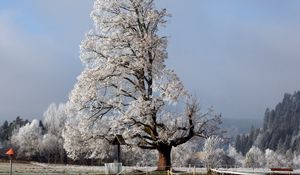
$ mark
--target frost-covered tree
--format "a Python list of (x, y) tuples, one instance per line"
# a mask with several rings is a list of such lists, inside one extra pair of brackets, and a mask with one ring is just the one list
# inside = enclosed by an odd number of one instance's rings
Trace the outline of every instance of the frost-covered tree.
[[(50, 104), (46, 111), (44, 112), (43, 117), (43, 124), (47, 130), (47, 134), (44, 135), (41, 142), (41, 151), (47, 158), (49, 162), (51, 158), (54, 162), (60, 161), (61, 162), (65, 161), (64, 160), (64, 155), (65, 155), (63, 146), (63, 142), (62, 131), (64, 128), (66, 117), (65, 104), (61, 104), (57, 105), (53, 103), (54, 104)], [(49, 144), (47, 143), (52, 143), (53, 144)]]
[(222, 158), (225, 154), (223, 149), (220, 148), (221, 144), (223, 141), (223, 139), (217, 136), (211, 136), (205, 140), (205, 145), (204, 143), (203, 151), (198, 154), (199, 158), (205, 165), (208, 171), (213, 168), (215, 168), (221, 166)]
[(266, 149), (265, 154), (266, 162), (268, 167), (270, 168), (275, 167), (275, 168), (278, 167), (290, 167), (291, 163), (292, 160), (288, 160), (290, 159), (285, 155), (281, 154), (270, 149)]
[(256, 168), (260, 168), (265, 166), (265, 159), (264, 154), (258, 147), (252, 146), (248, 152), (247, 152), (245, 157), (244, 164), (245, 167)]
[(39, 148), (41, 156), (44, 156), (48, 162), (49, 164), (52, 160), (52, 162), (57, 163), (57, 159), (58, 161), (60, 156), (61, 158), (61, 145), (64, 145), (60, 142), (63, 140), (59, 140), (55, 135), (49, 134), (45, 134), (41, 139), (39, 144)]
[(199, 160), (197, 156), (197, 152), (200, 151), (203, 145), (203, 141), (198, 139), (194, 139), (185, 144), (183, 144), (176, 147), (172, 150), (172, 161), (174, 166), (179, 167), (183, 167), (191, 165), (199, 165)]
[(39, 145), (42, 135), (42, 129), (39, 124), (39, 121), (35, 119), (30, 123), (28, 123), (24, 126), (19, 129), (18, 132), (14, 133), (11, 139), (12, 144), (16, 147), (17, 147), (17, 156), (25, 158), (30, 159), (34, 156), (38, 156), (39, 152)]
[(298, 155), (294, 153), (292, 163), (293, 161), (293, 168), (300, 168), (300, 155)]
[(13, 134), (18, 132), (19, 128), (23, 127), (25, 125), (30, 121), (26, 120), (25, 120), (18, 116), (16, 119), (11, 122), (9, 122), (5, 121), (0, 128), (0, 141), (2, 146), (8, 146), (10, 145), (10, 141)]
[(142, 149), (138, 147), (130, 147), (132, 148), (123, 149), (122, 158), (123, 161), (121, 162), (127, 165), (145, 166), (154, 166), (156, 162), (156, 152), (153, 150), (148, 150)]
[[(87, 33), (86, 37), (81, 44), (81, 60), (85, 67), (69, 97), (68, 108), (69, 119), (64, 133), (66, 150), (73, 157), (82, 152), (87, 153), (91, 151), (83, 148), (93, 145), (97, 152), (96, 157), (101, 150), (98, 139), (110, 141), (115, 134), (122, 134), (129, 146), (137, 146), (143, 149), (157, 150), (159, 155), (158, 166), (159, 171), (169, 169), (171, 165), (171, 149), (185, 143), (194, 137), (207, 137), (217, 132), (220, 119), (220, 115), (214, 115), (211, 110), (207, 113), (200, 113), (198, 103), (190, 98), (182, 83), (174, 71), (167, 68), (165, 62), (167, 55), (167, 38), (158, 34), (159, 27), (165, 25), (168, 14), (165, 9), (155, 9), (154, 0), (96, 0), (91, 15), (95, 25), (94, 29)], [(79, 141), (76, 146), (75, 140)]]
[(235, 148), (236, 147), (234, 147), (231, 145), (229, 145), (228, 152), (228, 156), (234, 159), (235, 161), (235, 165), (239, 167), (241, 167), (244, 161), (244, 158), (241, 153), (238, 153)]
[[(78, 118), (74, 118), (74, 119), (67, 122), (64, 130), (63, 131), (62, 135), (64, 139), (64, 147), (67, 152), (69, 157), (75, 160), (94, 158), (100, 159), (102, 160), (112, 155), (111, 150), (109, 147), (109, 144), (101, 139), (89, 139), (92, 135), (92, 133), (87, 133), (90, 132), (88, 131), (93, 132), (87, 128), (86, 123), (82, 122), (79, 121)], [(99, 126), (99, 130), (104, 129)]]
[(59, 135), (61, 135), (62, 131), (64, 127), (64, 123), (66, 119), (65, 104), (61, 104), (57, 105), (55, 103), (51, 103), (53, 104), (50, 104), (46, 111), (44, 112), (43, 117), (43, 125), (44, 125), (46, 129), (48, 134)]

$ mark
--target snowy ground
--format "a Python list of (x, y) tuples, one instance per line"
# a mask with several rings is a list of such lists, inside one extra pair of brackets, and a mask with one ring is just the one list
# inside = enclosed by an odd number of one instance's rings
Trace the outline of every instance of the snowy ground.
[[(16, 175), (63, 175), (61, 174), (68, 175), (101, 175), (105, 174), (105, 167), (103, 166), (84, 166), (68, 165), (46, 164), (31, 162), (33, 163), (14, 163), (13, 166), (13, 174)], [(148, 172), (154, 171), (157, 167), (123, 167), (123, 171), (125, 174), (132, 171), (137, 170)], [(189, 173), (192, 174), (193, 172), (197, 172), (197, 174), (206, 174), (206, 170), (203, 168), (195, 168), (179, 167), (177, 168), (173, 168), (177, 171), (191, 172)], [(9, 174), (9, 171), (10, 167), (9, 163), (0, 163), (0, 175)], [(134, 175), (139, 175), (139, 173), (134, 173)]]

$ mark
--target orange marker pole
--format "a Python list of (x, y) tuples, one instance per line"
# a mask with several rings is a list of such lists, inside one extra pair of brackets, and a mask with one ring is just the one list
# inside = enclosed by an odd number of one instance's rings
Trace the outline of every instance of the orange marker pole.
[(12, 159), (10, 155), (10, 175), (12, 175)]
[(12, 156), (14, 155), (14, 151), (11, 147), (6, 153), (9, 157), (10, 161), (10, 175), (12, 175)]

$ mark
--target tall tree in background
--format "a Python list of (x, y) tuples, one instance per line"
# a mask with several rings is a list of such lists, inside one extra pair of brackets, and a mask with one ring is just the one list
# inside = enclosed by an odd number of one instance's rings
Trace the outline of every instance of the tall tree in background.
[[(77, 153), (76, 149), (83, 153), (84, 146), (96, 148), (99, 143), (99, 139), (110, 141), (115, 134), (122, 134), (129, 146), (137, 146), (144, 149), (158, 150), (158, 170), (165, 170), (170, 168), (171, 164), (170, 156), (172, 148), (185, 143), (194, 137), (207, 137), (216, 133), (220, 122), (220, 116), (214, 114), (210, 109), (206, 114), (200, 113), (199, 106), (196, 100), (192, 100), (174, 71), (166, 68), (165, 61), (167, 57), (167, 38), (158, 34), (159, 27), (166, 24), (167, 13), (165, 9), (159, 10), (155, 9), (153, 0), (96, 0), (91, 15), (95, 25), (94, 29), (87, 33), (85, 40), (81, 43), (81, 60), (86, 67), (78, 78), (78, 81), (71, 93), (68, 104), (68, 113), (69, 117), (64, 134), (67, 152), (73, 156)], [(81, 136), (80, 143), (81, 149), (74, 144), (74, 138), (78, 140)], [(98, 153), (89, 151), (91, 155), (101, 154), (98, 148)], [(74, 136), (76, 132), (80, 136)], [(66, 145), (72, 142), (72, 146)]]
[[(47, 131), (47, 133), (43, 135), (43, 137), (40, 145), (41, 149), (41, 150), (46, 156), (49, 163), (51, 158), (52, 158), (53, 162), (57, 163), (58, 162), (63, 163), (65, 160), (65, 152), (63, 146), (62, 130), (63, 130), (65, 123), (66, 117), (65, 108), (65, 104), (61, 104), (57, 105), (55, 103), (51, 103), (43, 115), (43, 122), (44, 126)], [(48, 144), (51, 143), (53, 144)]]

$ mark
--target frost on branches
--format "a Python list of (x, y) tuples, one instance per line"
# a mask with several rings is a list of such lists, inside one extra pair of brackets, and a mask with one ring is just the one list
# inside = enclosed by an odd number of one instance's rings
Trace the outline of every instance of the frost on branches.
[(18, 152), (17, 156), (20, 157), (22, 157), (30, 159), (30, 157), (35, 156), (39, 154), (39, 145), (42, 135), (42, 130), (40, 126), (39, 125), (39, 121), (35, 119), (30, 123), (28, 123), (24, 126), (19, 129), (19, 131), (15, 132), (12, 136), (11, 141), (13, 145), (17, 147)]
[(93, 30), (89, 31), (80, 46), (81, 54), (81, 60), (85, 67), (69, 97), (68, 108), (69, 117), (64, 134), (66, 151), (74, 158), (80, 155), (96, 157), (102, 157), (107, 154), (102, 152), (102, 147), (107, 148), (107, 144), (115, 134), (122, 134), (129, 146), (137, 146), (143, 149), (150, 149), (157, 150), (159, 154), (158, 169), (162, 170), (169, 169), (171, 165), (170, 154), (172, 148), (185, 143), (194, 137), (206, 137), (216, 134), (220, 121), (220, 116), (215, 114), (210, 110), (206, 113), (200, 113), (197, 101), (191, 99), (179, 78), (172, 70), (166, 68), (165, 61), (167, 57), (167, 38), (158, 34), (158, 29), (166, 23), (167, 13), (165, 9), (159, 10), (155, 9), (153, 0), (96, 0), (91, 15), (95, 25)]
[(244, 162), (244, 166), (248, 168), (261, 168), (265, 166), (265, 159), (264, 154), (258, 147), (254, 146), (252, 146), (250, 150), (246, 153)]
[(43, 124), (47, 132), (48, 133), (44, 134), (40, 144), (40, 150), (42, 154), (43, 155), (48, 158), (48, 162), (52, 159), (56, 163), (61, 162), (62, 164), (65, 160), (65, 155), (63, 146), (64, 140), (63, 142), (62, 132), (65, 124), (66, 116), (65, 108), (66, 108), (65, 104), (61, 104), (57, 105), (53, 103), (49, 105), (49, 106), (43, 115)]
[(205, 168), (206, 167), (208, 172), (213, 168), (219, 167), (221, 166), (222, 156), (224, 156), (225, 155), (224, 150), (220, 148), (221, 144), (223, 141), (223, 139), (217, 136), (209, 136), (211, 137), (207, 138), (204, 144), (203, 151), (199, 153), (198, 154), (199, 159), (205, 164)]

